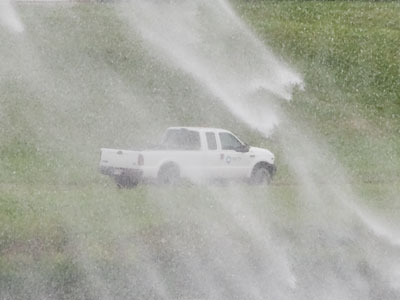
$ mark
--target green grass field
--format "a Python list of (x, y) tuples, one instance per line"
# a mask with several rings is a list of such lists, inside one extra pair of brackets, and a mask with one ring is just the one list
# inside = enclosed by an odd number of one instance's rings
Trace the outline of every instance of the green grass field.
[(298, 67), (304, 76), (307, 87), (306, 93), (300, 93), (289, 109), (302, 120), (310, 121), (319, 134), (325, 138), (339, 154), (345, 164), (358, 175), (365, 179), (376, 176), (383, 178), (394, 176), (398, 177), (399, 166), (398, 161), (399, 153), (398, 138), (400, 123), (400, 88), (399, 71), (400, 51), (397, 46), (400, 40), (400, 22), (397, 17), (399, 10), (399, 4), (395, 2), (320, 2), (316, 1), (304, 2), (278, 2), (256, 1), (251, 5), (239, 3), (239, 7), (256, 32), (266, 40), (279, 53)]
[[(79, 262), (81, 249), (96, 262), (124, 266), (119, 260), (117, 239), (127, 240), (138, 232), (165, 225), (173, 215), (166, 214), (162, 209), (185, 211), (194, 218), (199, 211), (214, 221), (221, 217), (212, 209), (216, 199), (230, 200), (224, 193), (224, 187), (211, 187), (211, 191), (197, 186), (182, 186), (174, 190), (145, 185), (133, 190), (118, 190), (112, 181), (96, 173), (100, 147), (126, 147), (156, 143), (165, 127), (177, 124), (226, 127), (246, 138), (248, 143), (271, 148), (277, 154), (280, 173), (269, 188), (243, 187), (255, 208), (274, 211), (279, 221), (296, 226), (302, 208), (297, 199), (297, 184), (284, 161), (278, 160), (283, 147), (279, 142), (279, 131), (268, 140), (233, 118), (229, 111), (183, 74), (164, 65), (149, 53), (142, 43), (117, 16), (112, 6), (99, 4), (55, 5), (19, 3), (17, 8), (26, 27), (25, 36), (16, 36), (0, 28), (0, 177), (0, 298), (33, 299), (46, 289), (61, 291), (59, 297), (65, 299), (84, 299), (87, 292)], [(351, 175), (353, 187), (361, 196), (365, 205), (383, 216), (399, 218), (400, 149), (400, 4), (395, 2), (341, 1), (248, 1), (236, 0), (232, 3), (240, 16), (273, 51), (294, 66), (304, 77), (306, 89), (295, 93), (293, 101), (283, 105), (287, 114), (326, 142)], [(129, 263), (135, 262), (135, 248), (124, 244), (132, 257), (125, 255)], [(44, 278), (42, 286), (38, 286), (31, 273)], [(33, 289), (31, 296), (25, 296), (28, 289)]]

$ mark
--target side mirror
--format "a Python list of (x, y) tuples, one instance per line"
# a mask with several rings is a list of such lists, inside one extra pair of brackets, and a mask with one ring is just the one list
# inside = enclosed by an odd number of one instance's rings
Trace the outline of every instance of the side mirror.
[(249, 152), (250, 149), (249, 145), (245, 144), (235, 149), (235, 151), (244, 153)]

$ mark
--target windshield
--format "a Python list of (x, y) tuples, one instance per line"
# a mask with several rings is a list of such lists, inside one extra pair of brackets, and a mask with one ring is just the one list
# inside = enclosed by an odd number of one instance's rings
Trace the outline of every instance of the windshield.
[(201, 150), (200, 136), (199, 132), (186, 129), (168, 129), (164, 137), (161, 145), (163, 149), (184, 150)]
[(235, 137), (231, 134), (226, 132), (220, 132), (219, 135), (221, 143), (221, 146), (223, 150), (236, 150), (242, 148), (244, 145)]

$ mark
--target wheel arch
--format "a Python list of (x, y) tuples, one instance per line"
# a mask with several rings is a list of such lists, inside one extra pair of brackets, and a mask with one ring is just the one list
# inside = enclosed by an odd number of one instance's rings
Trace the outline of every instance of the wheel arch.
[(181, 168), (179, 164), (175, 161), (171, 160), (165, 160), (160, 163), (157, 169), (157, 177), (159, 176), (160, 172), (163, 168), (170, 167), (176, 167), (181, 173)]

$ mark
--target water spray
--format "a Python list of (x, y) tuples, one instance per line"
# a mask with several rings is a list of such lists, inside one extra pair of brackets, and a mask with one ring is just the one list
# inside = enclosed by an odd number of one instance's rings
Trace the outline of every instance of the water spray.
[(13, 32), (20, 33), (24, 31), (24, 27), (18, 15), (11, 2), (11, 0), (1, 0), (0, 3), (0, 25), (2, 25), (8, 28), (9, 30)]

